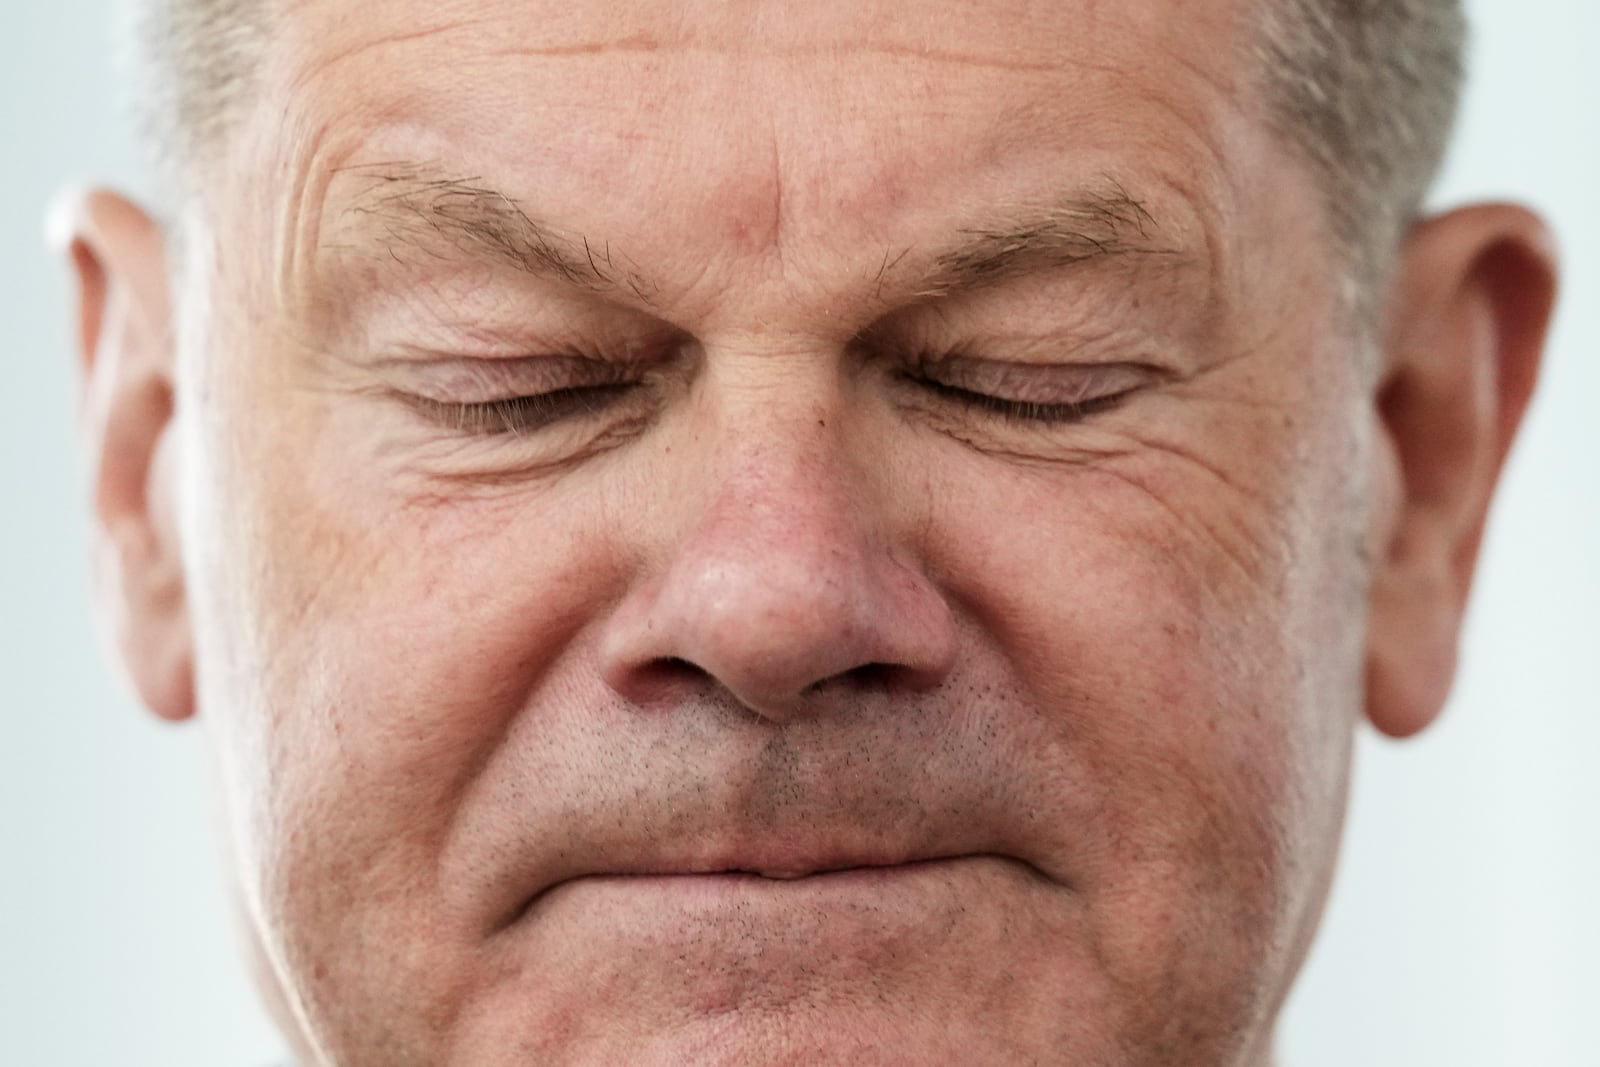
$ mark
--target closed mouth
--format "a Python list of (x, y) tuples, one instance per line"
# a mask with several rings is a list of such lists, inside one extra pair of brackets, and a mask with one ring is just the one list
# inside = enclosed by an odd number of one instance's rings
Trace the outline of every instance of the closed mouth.
[(803, 862), (757, 861), (752, 860), (674, 864), (639, 863), (622, 869), (593, 871), (565, 878), (538, 891), (496, 928), (501, 930), (518, 924), (551, 894), (580, 883), (621, 885), (634, 883), (638, 888), (699, 894), (723, 891), (746, 892), (767, 887), (774, 891), (824, 891), (853, 884), (877, 882), (932, 873), (970, 860), (985, 859), (1021, 863), (1013, 858), (989, 853), (965, 853), (957, 854), (917, 856), (900, 860), (847, 858)]

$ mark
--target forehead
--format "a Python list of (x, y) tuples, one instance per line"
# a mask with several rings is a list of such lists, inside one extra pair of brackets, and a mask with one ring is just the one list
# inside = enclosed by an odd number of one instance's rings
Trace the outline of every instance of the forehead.
[(628, 257), (679, 275), (712, 245), (721, 256), (759, 256), (774, 277), (794, 269), (859, 272), (858, 250), (901, 250), (931, 226), (981, 225), (994, 213), (1037, 214), (1077, 190), (1125, 189), (1163, 230), (1216, 260), (1228, 258), (1215, 237), (1239, 230), (1234, 215), (1262, 180), (1253, 140), (1261, 136), (1248, 79), (1248, 32), (1235, 2), (1175, 4), (1168, 0), (978, 3), (650, 3), (580, 4), (485, 0), (450, 3), (308, 1), (282, 6), (265, 59), (260, 106), (245, 124), (242, 165), (222, 185), (237, 203), (272, 203), (285, 254), (305, 254), (382, 163), (472, 181), (534, 205), (538, 217), (586, 239), (625, 241)]

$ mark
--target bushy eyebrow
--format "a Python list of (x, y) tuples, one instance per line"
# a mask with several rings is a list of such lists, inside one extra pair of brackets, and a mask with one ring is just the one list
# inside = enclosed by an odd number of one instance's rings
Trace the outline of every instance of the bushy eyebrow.
[[(650, 288), (605, 242), (597, 246), (584, 237), (572, 237), (532, 216), (518, 200), (489, 186), (479, 177), (450, 177), (431, 164), (392, 162), (343, 169), (361, 183), (339, 214), (359, 231), (376, 231), (387, 253), (396, 258), (419, 253), (442, 257), (460, 252), (539, 277), (601, 292), (625, 288), (648, 303)], [(917, 298), (935, 297), (990, 285), (1046, 269), (1140, 257), (1176, 255), (1148, 207), (1116, 180), (1106, 179), (1061, 197), (1042, 210), (1018, 210), (994, 224), (958, 229), (943, 251), (913, 267), (909, 249), (896, 258), (886, 254), (878, 276), (880, 295), (887, 289), (888, 276), (904, 265), (920, 272), (909, 286)]]
[(396, 258), (415, 252), (442, 256), (449, 251), (467, 253), (532, 275), (604, 291), (624, 284), (642, 296), (639, 279), (613, 256), (608, 243), (596, 248), (585, 238), (572, 238), (532, 216), (518, 200), (488, 186), (480, 177), (447, 177), (430, 165), (411, 163), (377, 163), (342, 169), (363, 183), (339, 214), (362, 229), (375, 227), (388, 253)]
[(952, 245), (934, 258), (934, 271), (919, 295), (937, 295), (956, 290), (976, 288), (1044, 269), (1149, 256), (1176, 257), (1179, 251), (1164, 239), (1160, 225), (1146, 205), (1115, 180), (1105, 179), (1100, 184), (1071, 192), (1043, 210), (1017, 212), (1017, 217), (994, 226), (961, 229)]

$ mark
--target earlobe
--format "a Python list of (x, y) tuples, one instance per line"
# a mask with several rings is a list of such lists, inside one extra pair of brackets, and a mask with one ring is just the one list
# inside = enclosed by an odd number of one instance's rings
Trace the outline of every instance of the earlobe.
[(1549, 234), (1538, 218), (1518, 207), (1491, 205), (1464, 209), (1419, 223), (1408, 236), (1396, 276), (1384, 330), (1384, 366), (1373, 397), (1378, 444), (1375, 476), (1380, 483), (1370, 544), (1373, 558), (1367, 642), (1367, 714), (1377, 728), (1393, 736), (1408, 736), (1427, 726), (1441, 710), (1455, 674), (1457, 642), (1493, 489), (1532, 392), (1555, 292), (1556, 267)]
[(52, 234), (68, 256), (78, 285), (78, 339), (82, 384), (81, 420), (88, 452), (93, 501), (97, 613), (142, 700), (160, 717), (179, 721), (193, 714), (192, 648), (176, 515), (175, 360), (163, 235), (153, 220), (130, 201), (107, 192), (71, 194), (57, 205)]

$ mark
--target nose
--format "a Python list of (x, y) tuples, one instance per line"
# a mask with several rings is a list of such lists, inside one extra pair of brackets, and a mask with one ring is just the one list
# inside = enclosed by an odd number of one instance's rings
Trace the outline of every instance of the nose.
[(915, 547), (894, 532), (906, 502), (884, 479), (862, 477), (851, 449), (820, 420), (808, 418), (786, 426), (768, 418), (722, 429), (706, 453), (690, 460), (689, 490), (676, 503), (677, 531), (614, 613), (603, 642), (602, 669), (609, 686), (633, 702), (645, 704), (684, 693), (684, 687), (714, 684), (759, 716), (779, 723), (824, 712), (870, 689), (912, 692), (934, 687), (948, 674), (955, 656), (955, 622), (945, 598), (916, 561)]

